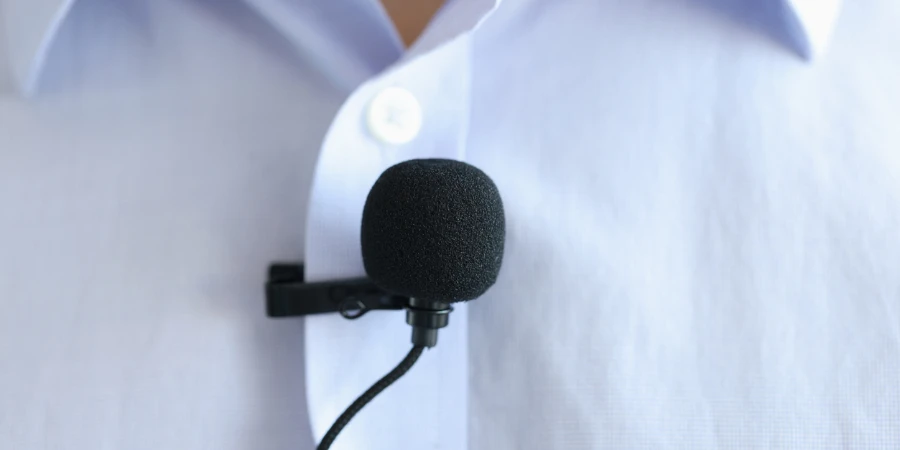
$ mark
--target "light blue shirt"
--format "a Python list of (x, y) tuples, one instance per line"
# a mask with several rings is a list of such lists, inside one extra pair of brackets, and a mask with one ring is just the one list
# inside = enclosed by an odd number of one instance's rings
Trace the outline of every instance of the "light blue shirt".
[(501, 279), (483, 298), (458, 308), (438, 347), (349, 425), (334, 449), (897, 448), (900, 444), (900, 169), (896, 127), (900, 114), (899, 4), (892, 2), (692, 0), (627, 2), (451, 0), (412, 48), (405, 51), (376, 1), (194, 0), (0, 0), (5, 53), (0, 118), (0, 449), (225, 449), (312, 448), (344, 406), (400, 359), (408, 347), (408, 328), (398, 314), (371, 314), (352, 324), (332, 316), (274, 322), (263, 317), (261, 284), (269, 261), (303, 259), (312, 280), (362, 275), (357, 237), (362, 203), (374, 178), (394, 162), (424, 157), (463, 158), (494, 177), (504, 198), (509, 227)]

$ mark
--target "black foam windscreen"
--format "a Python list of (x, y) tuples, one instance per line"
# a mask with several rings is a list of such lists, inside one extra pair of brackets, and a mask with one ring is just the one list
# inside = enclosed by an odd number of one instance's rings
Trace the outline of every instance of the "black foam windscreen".
[(382, 174), (371, 189), (364, 208), (361, 231), (362, 256), (366, 272), (375, 284), (388, 291), (415, 298), (443, 302), (453, 302), (477, 298), (493, 285), (501, 268), (505, 237), (505, 219), (503, 206), (497, 187), (487, 175), (476, 167), (458, 161), (441, 159), (419, 159), (404, 162), (391, 167)]

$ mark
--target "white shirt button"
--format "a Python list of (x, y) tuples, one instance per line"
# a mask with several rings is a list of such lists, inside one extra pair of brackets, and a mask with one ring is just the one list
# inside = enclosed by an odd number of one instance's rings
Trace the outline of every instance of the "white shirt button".
[(397, 87), (390, 87), (382, 90), (373, 98), (368, 107), (367, 116), (367, 125), (372, 136), (383, 143), (396, 145), (408, 143), (418, 135), (422, 125), (422, 109), (417, 99), (412, 93), (405, 89)]

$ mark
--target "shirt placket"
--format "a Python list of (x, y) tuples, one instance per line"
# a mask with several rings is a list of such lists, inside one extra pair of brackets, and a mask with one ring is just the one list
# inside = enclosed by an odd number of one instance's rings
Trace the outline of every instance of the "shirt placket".
[[(382, 74), (364, 83), (351, 94), (336, 116), (323, 143), (314, 179), (308, 216), (305, 265), (307, 281), (350, 278), (364, 275), (360, 249), (360, 227), (363, 208), (369, 190), (381, 173), (394, 164), (415, 158), (443, 158), (460, 160), (464, 158), (470, 106), (470, 36), (462, 35), (426, 53), (402, 61)], [(415, 396), (415, 403), (410, 400), (381, 402), (378, 414), (360, 416), (341, 438), (352, 448), (399, 448), (411, 441), (447, 445), (448, 435), (452, 441), (446, 448), (464, 449), (467, 441), (467, 319), (464, 304), (454, 314), (453, 325), (442, 337), (442, 342), (404, 384), (391, 389), (400, 399), (406, 394)], [(306, 321), (307, 392), (314, 435), (319, 439), (343, 407), (368, 385), (382, 375), (384, 362), (396, 359), (394, 353), (406, 350), (409, 336), (402, 314), (380, 314), (349, 324), (339, 316), (308, 317)], [(373, 433), (384, 438), (384, 427), (394, 422), (384, 418), (408, 416), (412, 410), (417, 417), (429, 418), (413, 431), (398, 432), (397, 436), (372, 442)]]

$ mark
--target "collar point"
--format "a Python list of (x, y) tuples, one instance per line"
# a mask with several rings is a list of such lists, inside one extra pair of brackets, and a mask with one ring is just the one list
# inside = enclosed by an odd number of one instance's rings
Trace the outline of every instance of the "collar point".
[(795, 37), (798, 53), (808, 61), (814, 61), (820, 58), (827, 50), (834, 30), (841, 7), (841, 0), (790, 0), (790, 5), (792, 9), (792, 33)]

